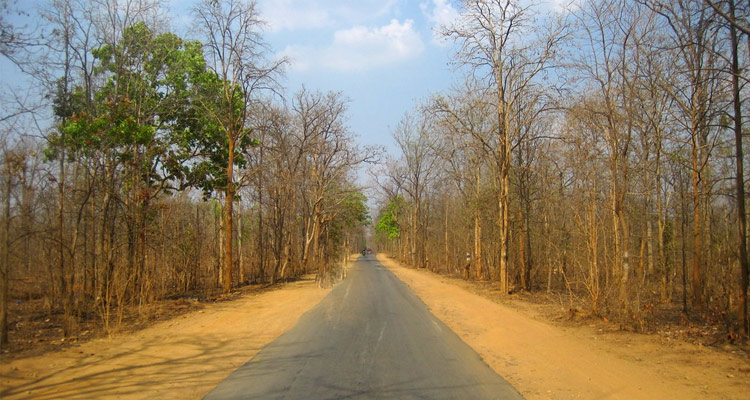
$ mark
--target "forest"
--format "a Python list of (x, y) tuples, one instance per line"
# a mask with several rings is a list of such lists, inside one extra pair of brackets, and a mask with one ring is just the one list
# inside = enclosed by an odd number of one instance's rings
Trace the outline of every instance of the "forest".
[[(165, 0), (49, 0), (36, 15), (13, 1), (2, 1), (1, 55), (14, 63), (33, 82), (27, 93), (6, 94), (1, 117), (0, 148), (2, 215), (0, 326), (3, 351), (14, 343), (9, 338), (29, 318), (59, 326), (63, 339), (79, 336), (92, 320), (105, 334), (118, 331), (129, 314), (146, 319), (154, 312), (148, 306), (163, 299), (226, 294), (241, 285), (278, 282), (314, 273), (320, 286), (330, 286), (336, 279), (341, 261), (364, 246), (364, 225), (370, 223), (365, 196), (355, 181), (357, 168), (378, 158), (378, 151), (360, 146), (346, 122), (349, 100), (343, 93), (299, 89), (291, 99), (280, 96), (287, 59), (274, 59), (261, 34), (264, 23), (254, 1), (197, 1), (191, 12), (195, 38), (183, 38), (169, 31)], [(37, 25), (15, 26), (8, 17), (15, 12), (42, 21)], [(14, 306), (32, 305), (30, 317), (9, 312)]]
[[(541, 2), (513, 0), (463, 0), (455, 3), (460, 15), (437, 32), (453, 50), (451, 67), (462, 76), (446, 90), (419, 101), (392, 130), (400, 154), (384, 155), (381, 148), (362, 146), (346, 121), (350, 101), (344, 93), (302, 89), (285, 96), (284, 73), (291, 60), (277, 57), (263, 37), (264, 20), (253, 0), (197, 0), (191, 11), (191, 31), (183, 37), (171, 31), (166, 0), (43, 0), (40, 10), (26, 10), (13, 0), (0, 0), (0, 55), (32, 82), (27, 91), (3, 93), (0, 122), (0, 342), (6, 351), (23, 320), (15, 310), (30, 306), (35, 320), (51, 320), (65, 338), (76, 337), (93, 322), (105, 333), (117, 332), (128, 317), (149, 318), (154, 303), (167, 299), (229, 295), (236, 288), (252, 284), (272, 284), (314, 273), (319, 286), (330, 287), (341, 274), (340, 265), (350, 255), (369, 245), (413, 267), (491, 283), (505, 296), (521, 292), (547, 295), (569, 308), (619, 324), (620, 329), (649, 333), (657, 320), (721, 327), (727, 342), (746, 341), (750, 332), (748, 315), (747, 192), (750, 41), (750, 3), (733, 0), (582, 0), (566, 2), (566, 12), (546, 12)], [(37, 22), (28, 26), (13, 25), (12, 12)], [(370, 192), (360, 182), (363, 169), (372, 177)], [(376, 208), (371, 222), (367, 194)]]
[(374, 235), (379, 249), (412, 266), (471, 279), (492, 281), (501, 293), (533, 292), (547, 294), (568, 308), (618, 323), (621, 329), (650, 333), (656, 321), (718, 326), (729, 343), (748, 337), (747, 177), (748, 95), (750, 56), (750, 3), (731, 0), (585, 0), (572, 2), (566, 15), (543, 14), (533, 2), (502, 0), (463, 0), (459, 18), (439, 32), (454, 47), (453, 62), (466, 76), (444, 92), (419, 102), (392, 132), (400, 151), (372, 171), (379, 192)]

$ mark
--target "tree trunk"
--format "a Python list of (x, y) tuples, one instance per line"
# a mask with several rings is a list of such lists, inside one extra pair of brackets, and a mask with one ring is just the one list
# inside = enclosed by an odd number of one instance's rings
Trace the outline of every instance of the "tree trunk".
[(638, 273), (641, 280), (641, 284), (645, 284), (647, 271), (646, 253), (647, 232), (641, 232), (641, 237), (639, 250)]
[[(738, 225), (738, 239), (740, 272), (739, 287), (739, 305), (738, 322), (745, 337), (750, 336), (750, 322), (748, 318), (748, 310), (747, 301), (750, 269), (747, 251), (747, 242), (744, 179), (744, 161), (742, 141), (742, 113), (741, 108), (742, 104), (739, 81), (738, 42), (737, 28), (730, 23), (731, 49), (732, 55), (731, 66), (734, 118), (736, 179)], [(734, 21), (735, 15), (735, 0), (729, 0), (730, 16)]]
[[(265, 283), (265, 254), (263, 241), (264, 235), (264, 225), (263, 202), (263, 177), (262, 173), (259, 173), (257, 182), (258, 204), (258, 224), (257, 247), (258, 269), (259, 283)], [(264, 146), (260, 146), (259, 151), (259, 164), (263, 166), (264, 160)]]
[(224, 233), (224, 208), (219, 205), (219, 212), (214, 213), (215, 231), (217, 242), (218, 252), (216, 256), (217, 260), (216, 267), (217, 274), (216, 275), (216, 288), (223, 286), (223, 277), (225, 248)]
[[(551, 287), (553, 268), (553, 263), (550, 250), (549, 252), (550, 245), (548, 243), (545, 253), (545, 257), (547, 265), (547, 275), (546, 292), (548, 295), (551, 291)], [(550, 213), (544, 213), (544, 229), (545, 237), (547, 237), (549, 242), (551, 242), (548, 215)]]
[(654, 272), (654, 266), (653, 239), (653, 226), (651, 218), (650, 210), (649, 209), (646, 232), (646, 248), (647, 268), (647, 272), (648, 276), (653, 276)]
[(669, 273), (670, 273), (666, 257), (665, 228), (666, 223), (665, 208), (662, 192), (661, 161), (661, 135), (657, 134), (658, 139), (655, 158), (656, 168), (655, 178), (656, 184), (657, 230), (657, 260), (661, 275), (661, 283), (660, 298), (662, 302), (667, 302), (670, 300), (668, 295)]
[(682, 289), (682, 308), (683, 314), (687, 314), (688, 310), (687, 303), (687, 238), (688, 214), (685, 196), (685, 189), (682, 174), (680, 171), (680, 187), (681, 209), (681, 255)]
[(591, 298), (591, 310), (594, 315), (598, 315), (599, 297), (599, 267), (598, 250), (599, 246), (598, 241), (598, 227), (596, 215), (596, 205), (595, 196), (591, 195), (592, 200), (587, 208), (588, 244), (590, 255), (589, 284), (589, 290)]
[(4, 350), (9, 342), (8, 329), (7, 325), (9, 300), (8, 295), (9, 280), (10, 268), (9, 264), (10, 260), (9, 254), (10, 248), (10, 216), (12, 175), (6, 163), (6, 182), (4, 208), (4, 224), (3, 235), (4, 239), (2, 245), (2, 265), (0, 268), (0, 302), (0, 350)]
[(620, 282), (620, 299), (625, 311), (629, 311), (630, 305), (628, 295), (628, 283), (630, 272), (629, 237), (629, 227), (625, 218), (624, 213), (621, 209), (619, 213), (619, 218), (622, 231), (622, 274)]
[(499, 216), (500, 238), (500, 289), (502, 293), (507, 294), (509, 290), (508, 267), (508, 207), (507, 196), (508, 192), (507, 188), (508, 180), (507, 176), (501, 176), (501, 182), (499, 204)]
[(239, 283), (242, 284), (245, 280), (245, 271), (243, 255), (243, 237), (244, 239), (243, 230), (243, 217), (242, 212), (241, 201), (238, 205), (238, 222), (237, 226), (238, 234), (238, 261)]
[(482, 230), (480, 213), (478, 208), (475, 209), (474, 222), (474, 249), (473, 262), (475, 271), (475, 278), (478, 280), (482, 280), (483, 277), (482, 272), (482, 259), (481, 242)]
[(522, 224), (522, 230), (519, 236), (519, 255), (521, 267), (521, 285), (524, 290), (530, 291), (531, 287), (531, 276), (532, 262), (531, 245), (530, 222), (530, 211), (531, 213), (528, 196), (527, 198), (522, 200), (522, 204), (519, 208), (519, 220)]
[[(193, 245), (194, 247), (194, 259), (192, 265), (192, 272), (190, 275), (196, 277), (192, 281), (197, 281), (200, 275), (201, 259), (201, 250), (202, 232), (201, 225), (200, 204), (196, 204), (195, 213), (195, 236)], [(186, 289), (190, 289), (190, 286), (186, 284)]]
[(229, 294), (232, 288), (233, 248), (232, 237), (233, 239), (233, 206), (234, 192), (233, 175), (234, 153), (234, 138), (230, 135), (228, 146), (227, 184), (225, 194), (225, 227), (224, 225), (225, 237), (224, 255), (225, 261), (223, 275), (224, 275), (223, 288), (223, 294)]
[(507, 103), (505, 98), (502, 66), (503, 66), (502, 60), (497, 60), (494, 73), (494, 77), (497, 88), (497, 113), (499, 140), (498, 157), (500, 157), (499, 173), (498, 202), (499, 219), (498, 223), (500, 232), (500, 258), (499, 262), (500, 282), (500, 289), (502, 293), (507, 294), (509, 290), (508, 267), (508, 261), (509, 245), (508, 241), (509, 231), (509, 174), (511, 153), (509, 123), (506, 112)]
[(418, 222), (419, 214), (418, 200), (415, 201), (412, 212), (412, 216), (410, 249), (410, 261), (413, 267), (419, 268), (417, 254), (417, 234), (418, 230), (417, 226)]
[(693, 207), (693, 235), (694, 251), (692, 271), (693, 299), (693, 306), (699, 308), (702, 306), (702, 284), (701, 273), (702, 265), (701, 210), (700, 176), (699, 171), (698, 148), (699, 146), (697, 142), (698, 129), (697, 122), (693, 121), (692, 144), (692, 185)]
[(446, 201), (444, 209), (444, 250), (445, 254), (444, 261), (444, 267), (446, 272), (450, 271), (449, 252), (449, 236), (448, 213), (448, 200), (446, 197)]
[(499, 262), (500, 276), (500, 291), (506, 295), (509, 291), (508, 259), (509, 255), (509, 175), (509, 166), (510, 156), (509, 152), (510, 146), (508, 142), (509, 136), (506, 129), (501, 139), (500, 151), (504, 155), (500, 166), (499, 199), (498, 198), (500, 241), (500, 258)]
[[(523, 290), (527, 290), (527, 277), (528, 279), (527, 272), (526, 245), (525, 243), (526, 239), (524, 230), (521, 227), (521, 231), (518, 237), (518, 243), (519, 247), (518, 249), (519, 255), (520, 275), (521, 287)], [(523, 221), (523, 213), (522, 208), (519, 208), (518, 215), (519, 221)]]
[(59, 266), (59, 287), (63, 310), (63, 336), (67, 337), (71, 334), (72, 324), (71, 317), (72, 309), (72, 305), (69, 301), (70, 297), (68, 294), (70, 290), (67, 284), (67, 273), (65, 260), (64, 221), (64, 211), (65, 203), (64, 199), (65, 193), (65, 151), (61, 147), (61, 152), (59, 164), (60, 174), (58, 185), (58, 213), (57, 230)]

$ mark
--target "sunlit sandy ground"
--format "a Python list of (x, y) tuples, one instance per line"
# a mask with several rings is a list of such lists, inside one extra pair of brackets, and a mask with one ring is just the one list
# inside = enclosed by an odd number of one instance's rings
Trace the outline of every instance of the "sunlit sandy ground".
[(219, 383), (235, 369), (246, 362), (265, 345), (293, 326), (302, 314), (317, 304), (329, 291), (317, 287), (313, 277), (306, 280), (289, 283), (265, 292), (246, 295), (236, 300), (211, 304), (201, 310), (167, 321), (156, 324), (141, 331), (112, 338), (95, 340), (66, 350), (14, 361), (0, 366), (0, 399), (32, 398), (37, 399), (199, 399)]
[(657, 336), (620, 332), (601, 333), (592, 328), (557, 326), (518, 310), (489, 300), (450, 283), (447, 278), (427, 271), (405, 268), (389, 258), (378, 254), (378, 259), (413, 289), (435, 315), (450, 327), (498, 373), (509, 381), (529, 400), (546, 399), (748, 399), (750, 395), (750, 360), (733, 354), (682, 342), (665, 342)]

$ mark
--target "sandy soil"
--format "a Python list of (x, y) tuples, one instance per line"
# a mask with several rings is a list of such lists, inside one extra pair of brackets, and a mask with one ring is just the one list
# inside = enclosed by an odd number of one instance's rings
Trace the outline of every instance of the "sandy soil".
[(529, 400), (544, 399), (750, 399), (750, 361), (745, 357), (714, 349), (676, 341), (667, 341), (661, 337), (621, 332), (603, 332), (591, 327), (563, 327), (554, 325), (507, 306), (486, 299), (450, 283), (447, 279), (427, 271), (404, 268), (391, 259), (378, 255), (380, 261), (413, 289), (435, 315), (450, 327), (496, 371), (510, 382)]
[(235, 300), (211, 304), (202, 309), (171, 320), (161, 322), (143, 330), (109, 339), (98, 339), (57, 352), (11, 361), (0, 365), (0, 398), (69, 399), (199, 399), (219, 383), (235, 369), (250, 359), (265, 345), (293, 326), (301, 315), (318, 303), (330, 291), (317, 288), (313, 278), (283, 285), (271, 290), (244, 296)]

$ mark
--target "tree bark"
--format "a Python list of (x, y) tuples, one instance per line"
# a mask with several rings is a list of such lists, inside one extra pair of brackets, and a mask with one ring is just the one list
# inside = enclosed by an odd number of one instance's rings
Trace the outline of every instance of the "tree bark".
[(6, 182), (4, 208), (4, 224), (3, 235), (4, 239), (2, 245), (2, 265), (0, 269), (0, 302), (0, 349), (5, 349), (9, 341), (7, 321), (8, 317), (8, 294), (10, 267), (9, 266), (10, 259), (9, 255), (10, 247), (10, 212), (11, 200), (10, 202), (11, 193), (12, 175), (8, 166), (6, 157)]
[[(748, 318), (748, 311), (747, 300), (750, 269), (747, 251), (747, 237), (744, 180), (744, 161), (742, 141), (742, 104), (739, 81), (738, 40), (737, 30), (735, 24), (730, 24), (731, 48), (731, 65), (735, 138), (736, 188), (738, 222), (738, 240), (740, 272), (739, 287), (739, 306), (738, 321), (742, 332), (746, 337), (750, 336), (750, 322)], [(730, 18), (735, 19), (735, 0), (729, 0)]]
[(243, 230), (243, 219), (241, 203), (240, 201), (238, 212), (238, 222), (237, 226), (238, 236), (238, 264), (239, 280), (239, 284), (242, 284), (245, 280), (245, 272), (243, 256), (243, 237), (244, 239)]
[(507, 294), (509, 290), (508, 263), (509, 244), (508, 240), (509, 236), (509, 175), (511, 151), (510, 141), (509, 122), (506, 113), (507, 104), (505, 98), (503, 83), (502, 62), (499, 61), (495, 73), (495, 81), (498, 86), (497, 91), (497, 111), (499, 135), (500, 141), (498, 150), (501, 158), (499, 172), (499, 194), (498, 199), (500, 238), (500, 289), (502, 293)]
[(448, 213), (448, 200), (446, 197), (446, 201), (444, 209), (444, 250), (445, 254), (444, 261), (444, 267), (447, 272), (451, 270), (450, 266), (449, 249), (449, 236)]
[(233, 204), (234, 194), (233, 171), (235, 143), (234, 139), (234, 135), (230, 134), (228, 146), (227, 183), (225, 194), (225, 224), (224, 228), (225, 234), (225, 244), (224, 249), (225, 257), (223, 289), (224, 294), (229, 294), (232, 288), (233, 248), (232, 244), (233, 232)]
[(475, 183), (474, 187), (475, 191), (474, 208), (474, 252), (473, 261), (475, 269), (475, 276), (477, 280), (481, 280), (483, 278), (482, 271), (483, 266), (482, 263), (482, 248), (481, 244), (482, 238), (481, 213), (480, 202), (480, 176), (479, 171), (476, 171), (475, 176)]
[[(264, 228), (263, 195), (263, 174), (259, 172), (257, 181), (258, 201), (258, 225), (257, 246), (258, 268), (258, 279), (260, 283), (265, 283), (265, 252), (263, 240), (264, 236)], [(264, 160), (264, 146), (260, 146), (259, 151), (259, 164), (263, 166)]]
[(693, 121), (692, 143), (692, 185), (693, 207), (693, 234), (694, 252), (692, 270), (693, 305), (699, 309), (702, 305), (702, 290), (701, 269), (702, 265), (701, 210), (701, 204), (700, 181), (697, 137), (698, 131), (697, 121)]

